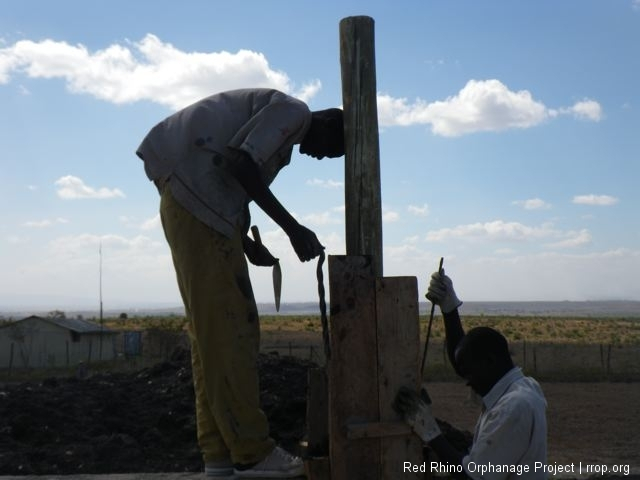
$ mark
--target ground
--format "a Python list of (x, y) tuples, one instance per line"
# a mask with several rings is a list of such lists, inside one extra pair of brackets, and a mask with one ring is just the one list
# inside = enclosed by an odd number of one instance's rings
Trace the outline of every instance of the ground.
[[(176, 350), (169, 361), (132, 373), (100, 373), (84, 379), (70, 378), (52, 378), (36, 383), (7, 384), (0, 389), (0, 475), (96, 473), (177, 472), (200, 471), (203, 465), (196, 443), (193, 389), (188, 351)], [(262, 380), (261, 401), (271, 423), (273, 437), (286, 447), (294, 448), (302, 437), (306, 405), (306, 389), (308, 362), (272, 355), (260, 355), (260, 366)]]
[[(202, 465), (195, 439), (193, 390), (188, 351), (177, 350), (169, 361), (134, 373), (102, 373), (83, 378), (52, 378), (32, 383), (8, 384), (0, 387), (0, 475), (30, 475), (91, 473), (200, 472)], [(544, 386), (549, 400), (550, 442), (550, 460), (568, 462), (626, 463), (639, 468), (637, 453), (640, 449), (640, 389), (637, 384), (551, 384)], [(289, 450), (297, 451), (305, 428), (307, 369), (316, 365), (303, 360), (275, 355), (261, 355), (259, 365), (261, 380), (261, 400), (275, 439)], [(464, 408), (464, 387), (459, 383), (433, 383), (430, 388), (436, 414), (465, 430), (472, 430), (476, 413), (470, 408)], [(469, 434), (451, 428), (446, 434), (460, 444), (469, 441)]]

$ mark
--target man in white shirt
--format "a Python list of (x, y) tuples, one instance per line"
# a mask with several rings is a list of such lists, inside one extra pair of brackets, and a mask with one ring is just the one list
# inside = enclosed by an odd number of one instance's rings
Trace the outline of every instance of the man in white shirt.
[(469, 452), (461, 452), (454, 448), (442, 434), (436, 421), (431, 412), (431, 402), (424, 386), (420, 393), (407, 388), (401, 389), (394, 404), (395, 408), (422, 439), (436, 454), (448, 472), (459, 478), (502, 480), (527, 479), (544, 480), (547, 476), (544, 469), (547, 455), (546, 401), (538, 382), (532, 378), (524, 376), (520, 368), (515, 366), (511, 358), (507, 341), (500, 333), (490, 327), (477, 327), (464, 334), (458, 310), (462, 303), (456, 296), (451, 279), (442, 272), (432, 274), (427, 298), (439, 306), (443, 314), (449, 358), (455, 370), (467, 383), (474, 393), (482, 397), (482, 412), (477, 422), (472, 445)]
[(285, 231), (300, 261), (308, 261), (318, 256), (324, 248), (312, 231), (298, 223), (271, 192), (269, 186), (280, 170), (290, 162), (293, 145), (300, 144), (299, 152), (316, 158), (337, 157), (344, 155), (343, 111), (334, 109), (311, 112), (304, 102), (273, 89), (242, 89), (212, 95), (181, 110), (154, 126), (142, 142), (136, 153), (143, 160), (146, 174), (156, 185), (161, 195), (160, 211), (163, 228), (170, 248), (188, 323), (196, 404), (198, 442), (202, 452), (207, 476), (221, 478), (290, 478), (304, 474), (303, 462), (276, 446), (270, 437), (267, 419), (260, 407), (257, 362), (259, 343), (259, 320), (246, 260), (256, 265), (271, 266), (277, 261), (265, 247), (248, 236), (250, 221), (249, 204), (252, 200)]

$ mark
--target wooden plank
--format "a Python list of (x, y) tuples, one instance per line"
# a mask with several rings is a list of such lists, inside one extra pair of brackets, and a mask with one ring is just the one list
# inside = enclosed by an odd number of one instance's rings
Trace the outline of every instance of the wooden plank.
[(308, 379), (307, 410), (306, 414), (307, 422), (307, 435), (308, 441), (307, 454), (312, 457), (323, 457), (328, 456), (329, 452), (328, 401), (328, 390), (326, 370), (323, 368), (316, 368), (308, 370)]
[(342, 18), (340, 25), (340, 53), (345, 135), (345, 204), (346, 250), (347, 255), (371, 255), (374, 262), (374, 272), (376, 276), (382, 276), (383, 269), (382, 254), (382, 225), (380, 171), (375, 56), (374, 23), (372, 18), (364, 16)]
[(347, 436), (347, 426), (352, 423), (368, 423), (378, 421), (378, 397), (376, 345), (375, 279), (371, 258), (363, 256), (328, 256), (331, 307), (330, 324), (331, 355), (328, 367), (329, 389), (329, 427), (331, 476), (332, 480), (375, 480), (380, 478), (380, 443), (378, 439), (349, 440)]
[[(399, 389), (402, 385), (418, 389), (419, 384), (420, 360), (420, 346), (417, 278), (413, 277), (389, 277), (376, 279), (376, 309), (377, 325), (379, 404), (381, 422), (397, 422), (401, 420), (392, 407), (393, 401)], [(418, 465), (424, 461), (421, 440), (409, 431), (403, 436), (383, 437), (381, 441), (381, 466), (383, 478), (406, 478), (411, 479), (424, 478), (422, 473), (403, 473), (403, 462), (408, 461)]]
[(366, 438), (378, 438), (394, 436), (404, 436), (411, 435), (412, 432), (410, 427), (405, 422), (374, 422), (376, 423), (356, 424), (351, 424), (347, 426), (347, 437), (351, 440)]

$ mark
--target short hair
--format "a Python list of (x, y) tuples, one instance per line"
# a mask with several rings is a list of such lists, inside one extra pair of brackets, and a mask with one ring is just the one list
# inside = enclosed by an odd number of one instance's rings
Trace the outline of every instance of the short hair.
[(328, 109), (315, 111), (311, 112), (313, 116), (322, 121), (327, 128), (332, 133), (331, 137), (332, 143), (331, 148), (344, 154), (345, 147), (344, 134), (344, 117), (343, 110), (338, 108), (330, 108)]
[(511, 356), (506, 338), (498, 331), (492, 328), (483, 326), (470, 329), (463, 338), (459, 345), (469, 352), (474, 359), (489, 354), (495, 355), (499, 361), (508, 362), (512, 362)]

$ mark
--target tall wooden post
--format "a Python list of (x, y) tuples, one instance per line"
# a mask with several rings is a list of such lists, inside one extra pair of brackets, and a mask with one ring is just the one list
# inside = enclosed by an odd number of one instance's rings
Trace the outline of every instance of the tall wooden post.
[[(347, 17), (340, 22), (340, 49), (345, 127), (345, 156), (346, 256), (329, 256), (329, 278), (331, 303), (330, 346), (331, 353), (327, 366), (327, 376), (311, 375), (309, 391), (324, 397), (323, 388), (328, 388), (328, 429), (314, 421), (308, 423), (310, 444), (314, 451), (321, 451), (328, 433), (329, 459), (317, 458), (307, 463), (309, 480), (388, 480), (425, 478), (420, 472), (405, 472), (405, 464), (420, 465), (423, 461), (421, 442), (392, 409), (393, 399), (401, 386), (419, 387), (419, 335), (417, 281), (415, 277), (383, 278), (381, 194), (376, 92), (373, 20), (368, 17)], [(313, 411), (326, 412), (322, 402), (315, 401)]]
[(346, 251), (347, 255), (368, 255), (372, 257), (375, 276), (383, 276), (382, 245), (382, 226), (380, 168), (376, 88), (374, 22), (372, 18), (364, 16), (342, 18), (340, 25), (340, 53), (342, 80), (343, 105), (345, 124), (345, 193)]

